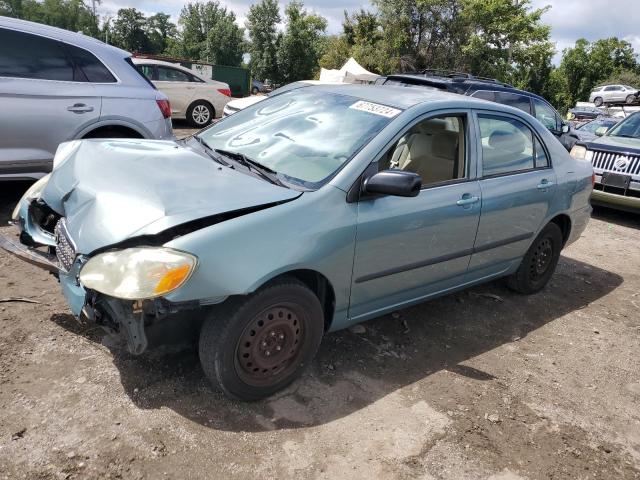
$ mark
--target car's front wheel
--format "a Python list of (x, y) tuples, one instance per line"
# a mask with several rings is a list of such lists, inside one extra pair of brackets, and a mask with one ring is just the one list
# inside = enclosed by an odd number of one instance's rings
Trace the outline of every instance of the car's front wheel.
[(625, 100), (626, 104), (631, 105), (636, 101), (636, 96), (634, 95), (628, 95)]
[(214, 117), (214, 111), (212, 105), (205, 101), (197, 101), (189, 106), (186, 117), (189, 124), (196, 128), (202, 128), (210, 124)]
[(603, 104), (603, 99), (600, 97), (596, 97), (594, 100), (594, 105), (597, 107), (601, 107)]
[(507, 279), (507, 283), (510, 288), (520, 293), (529, 294), (535, 293), (544, 288), (553, 274), (557, 265), (562, 247), (563, 241), (562, 232), (556, 223), (549, 223), (540, 233), (536, 238), (525, 255), (517, 271)]
[(318, 350), (324, 331), (323, 311), (318, 297), (305, 285), (294, 278), (283, 278), (264, 287), (246, 297), (234, 299), (214, 312), (205, 322), (200, 333), (199, 348), (200, 359), (204, 372), (214, 387), (235, 398), (250, 401), (267, 397), (287, 386), (309, 365)]

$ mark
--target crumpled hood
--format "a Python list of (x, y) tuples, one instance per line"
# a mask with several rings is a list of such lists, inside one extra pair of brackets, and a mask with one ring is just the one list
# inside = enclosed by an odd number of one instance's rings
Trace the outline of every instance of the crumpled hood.
[(76, 244), (78, 253), (87, 254), (95, 250), (136, 236), (157, 234), (169, 228), (205, 217), (290, 200), (299, 196), (300, 192), (275, 185), (224, 166), (186, 146), (172, 141), (163, 141), (128, 139), (74, 141), (61, 144), (56, 154), (54, 169), (41, 197), (51, 208), (66, 217), (69, 234)]

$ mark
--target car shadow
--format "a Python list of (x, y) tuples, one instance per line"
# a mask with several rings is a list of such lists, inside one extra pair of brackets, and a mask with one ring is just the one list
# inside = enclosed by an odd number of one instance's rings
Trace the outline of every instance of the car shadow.
[[(616, 274), (570, 258), (562, 257), (552, 281), (543, 292), (528, 297), (508, 291), (502, 282), (497, 281), (415, 306), (365, 323), (365, 332), (360, 334), (345, 330), (327, 335), (313, 364), (301, 379), (275, 396), (259, 402), (245, 403), (229, 399), (220, 393), (212, 391), (199, 364), (197, 353), (193, 347), (176, 351), (153, 351), (135, 358), (121, 348), (112, 348), (114, 366), (118, 368), (125, 392), (140, 409), (168, 408), (202, 426), (227, 431), (260, 431), (321, 425), (349, 415), (404, 387), (442, 370), (483, 382), (498, 381), (491, 371), (481, 371), (463, 363), (504, 344), (515, 342), (547, 324), (585, 306), (610, 293), (622, 283), (622, 278)], [(86, 333), (70, 315), (56, 315), (51, 319), (67, 330), (84, 335), (96, 343), (103, 337), (94, 329)]]
[(0, 184), (0, 227), (7, 225), (11, 218), (11, 213), (22, 196), (33, 182), (34, 181), (2, 181)]
[(640, 229), (640, 214), (615, 209), (602, 206), (594, 206), (593, 207), (592, 217), (599, 220), (610, 223), (631, 228)]

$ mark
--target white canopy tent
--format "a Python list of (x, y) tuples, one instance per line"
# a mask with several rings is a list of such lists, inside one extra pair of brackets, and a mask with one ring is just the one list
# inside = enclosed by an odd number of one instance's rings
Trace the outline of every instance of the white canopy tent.
[(374, 83), (380, 76), (365, 69), (352, 57), (347, 60), (340, 70), (334, 69), (321, 69), (320, 77), (320, 81), (324, 82), (339, 83)]

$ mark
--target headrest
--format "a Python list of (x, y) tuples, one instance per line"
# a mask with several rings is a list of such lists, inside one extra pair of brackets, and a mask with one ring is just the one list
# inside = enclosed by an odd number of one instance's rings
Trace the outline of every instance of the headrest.
[(510, 153), (524, 153), (526, 146), (526, 137), (519, 131), (513, 132), (497, 130), (490, 135), (488, 143), (490, 147)]
[(440, 119), (431, 119), (420, 124), (421, 128), (421, 133), (434, 133), (446, 130), (447, 126), (447, 121)]

